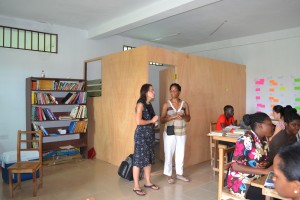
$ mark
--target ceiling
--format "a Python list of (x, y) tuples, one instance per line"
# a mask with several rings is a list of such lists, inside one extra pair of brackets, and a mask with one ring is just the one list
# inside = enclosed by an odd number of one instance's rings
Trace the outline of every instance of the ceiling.
[(49, 24), (54, 24), (82, 29), (88, 31), (88, 37), (92, 39), (99, 39), (115, 35), (117, 35), (154, 42), (179, 48), (195, 45), (241, 37), (275, 31), (285, 29), (300, 27), (300, 0), (187, 0), (77, 0), (0, 0), (0, 15), (9, 17), (26, 19)]

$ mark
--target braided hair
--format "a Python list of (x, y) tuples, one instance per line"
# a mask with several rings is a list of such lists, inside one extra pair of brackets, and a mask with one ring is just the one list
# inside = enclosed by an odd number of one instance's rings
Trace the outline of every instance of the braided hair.
[(258, 113), (251, 114), (247, 114), (243, 116), (243, 122), (244, 120), (245, 125), (249, 126), (250, 124), (251, 129), (254, 131), (256, 128), (258, 123), (262, 123), (266, 120), (271, 120), (269, 116), (265, 113), (261, 112), (256, 112)]

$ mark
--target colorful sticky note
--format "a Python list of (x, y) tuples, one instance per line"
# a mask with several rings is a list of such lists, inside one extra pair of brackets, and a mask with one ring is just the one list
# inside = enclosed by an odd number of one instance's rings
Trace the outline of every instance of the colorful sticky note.
[(300, 86), (297, 86), (293, 88), (296, 90), (300, 90)]
[(264, 78), (263, 80), (262, 78), (258, 80), (254, 83), (257, 84), (263, 85), (264, 83)]
[(256, 100), (260, 100), (261, 97), (260, 96), (256, 96)]
[(274, 92), (274, 88), (270, 88), (269, 90), (270, 92)]
[(272, 84), (274, 86), (278, 85), (278, 83), (274, 80), (273, 79), (269, 81), (271, 85)]
[(286, 87), (282, 86), (278, 89), (281, 91), (285, 91), (286, 89)]
[(260, 88), (258, 88), (254, 89), (258, 92), (260, 91)]
[(270, 95), (269, 100), (273, 100), (275, 98), (271, 96)]
[(297, 102), (300, 102), (300, 98), (295, 98), (296, 103)]
[(257, 107), (264, 108), (265, 108), (265, 105), (263, 104), (257, 104)]
[(295, 80), (294, 78), (294, 82), (300, 82), (300, 78), (296, 78)]
[(295, 109), (299, 111), (300, 111), (300, 106), (295, 106)]
[(279, 99), (274, 98), (273, 101), (274, 102), (279, 102)]

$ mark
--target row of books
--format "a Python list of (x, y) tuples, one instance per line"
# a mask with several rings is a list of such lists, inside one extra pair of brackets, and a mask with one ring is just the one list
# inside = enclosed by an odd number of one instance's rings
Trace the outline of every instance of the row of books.
[(68, 133), (86, 133), (87, 129), (88, 122), (87, 121), (87, 120), (84, 120), (80, 121), (72, 121), (69, 126), (68, 129)]
[(35, 124), (37, 123), (32, 123), (32, 130), (39, 131), (37, 130), (42, 130), (44, 136), (48, 136), (49, 134), (45, 128), (41, 125)]
[(53, 120), (57, 120), (57, 119), (54, 114), (53, 114), (49, 108), (45, 108), (33, 106), (32, 109), (32, 116), (31, 116), (33, 121), (40, 121)]
[(58, 90), (83, 90), (84, 88), (84, 82), (72, 82), (58, 81), (60, 82), (55, 82), (55, 89)]
[(86, 102), (86, 92), (79, 92), (75, 93), (69, 93), (62, 99), (62, 103), (67, 104), (85, 104)]
[(37, 81), (32, 81), (32, 86), (31, 84), (32, 90), (83, 90), (84, 88), (84, 82), (64, 81), (46, 80), (35, 80)]
[(58, 102), (57, 102), (55, 97), (50, 93), (38, 92), (33, 92), (32, 90), (32, 104), (58, 104)]
[(70, 117), (74, 119), (76, 118), (78, 119), (83, 118), (87, 118), (87, 109), (86, 105), (78, 105), (80, 106), (76, 106), (71, 110)]

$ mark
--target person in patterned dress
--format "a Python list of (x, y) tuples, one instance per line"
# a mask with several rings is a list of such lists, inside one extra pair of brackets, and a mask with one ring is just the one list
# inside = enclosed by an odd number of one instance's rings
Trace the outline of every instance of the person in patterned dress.
[(269, 164), (267, 163), (268, 149), (268, 138), (273, 134), (272, 127), (272, 122), (270, 118), (267, 114), (260, 112), (252, 114), (247, 114), (243, 116), (243, 120), (246, 125), (250, 125), (252, 131), (248, 131), (243, 135), (238, 138), (231, 165), (229, 169), (227, 180), (227, 186), (230, 190), (232, 194), (244, 198), (252, 200), (263, 200), (266, 198), (262, 194), (261, 188), (250, 186), (250, 182), (261, 177), (262, 175), (266, 175), (272, 170), (272, 166), (268, 168), (265, 167)]
[(150, 179), (151, 171), (151, 164), (155, 163), (154, 147), (155, 141), (155, 134), (154, 129), (158, 124), (158, 117), (155, 113), (152, 106), (151, 101), (155, 98), (155, 93), (153, 88), (151, 84), (144, 84), (140, 90), (140, 97), (137, 102), (136, 107), (136, 120), (137, 126), (135, 131), (134, 140), (133, 172), (134, 186), (133, 191), (138, 195), (143, 196), (146, 194), (144, 190), (142, 190), (139, 184), (139, 177), (141, 169), (145, 170), (144, 171), (144, 176), (145, 182), (144, 187), (149, 188), (158, 191), (159, 187), (152, 183)]

